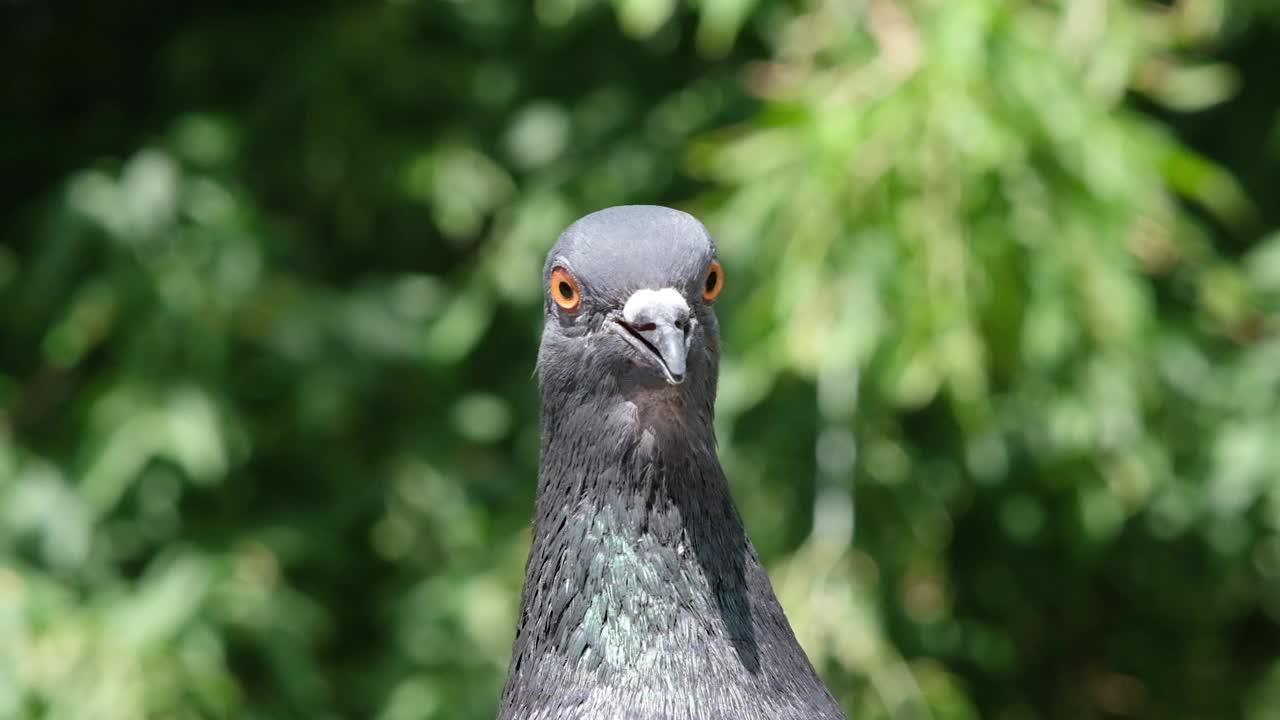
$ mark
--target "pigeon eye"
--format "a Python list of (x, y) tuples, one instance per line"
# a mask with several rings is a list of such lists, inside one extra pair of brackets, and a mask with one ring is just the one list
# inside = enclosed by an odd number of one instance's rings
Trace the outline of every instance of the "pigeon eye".
[(724, 283), (724, 272), (721, 264), (717, 261), (713, 260), (711, 263), (704, 280), (703, 297), (708, 301), (714, 300), (720, 292)]
[(573, 312), (577, 310), (580, 304), (580, 292), (576, 281), (568, 271), (563, 268), (557, 267), (552, 271), (549, 286), (551, 296), (556, 305), (567, 312)]

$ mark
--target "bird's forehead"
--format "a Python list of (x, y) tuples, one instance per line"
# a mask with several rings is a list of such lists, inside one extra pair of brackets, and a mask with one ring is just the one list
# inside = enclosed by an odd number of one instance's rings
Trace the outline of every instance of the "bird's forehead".
[(714, 254), (714, 246), (704, 226), (690, 215), (673, 209), (655, 206), (622, 206), (599, 211), (583, 217), (565, 230), (548, 255), (547, 271), (560, 262), (567, 265), (579, 280), (599, 288), (622, 291), (648, 287), (655, 288), (686, 283), (697, 275)]

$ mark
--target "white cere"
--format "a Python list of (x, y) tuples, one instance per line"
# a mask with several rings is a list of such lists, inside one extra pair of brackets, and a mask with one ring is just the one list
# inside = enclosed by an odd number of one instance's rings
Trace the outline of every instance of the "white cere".
[(659, 290), (645, 289), (637, 290), (627, 301), (623, 310), (623, 316), (626, 322), (632, 323), (643, 308), (650, 308), (656, 305), (663, 305), (674, 308), (679, 312), (688, 313), (689, 307), (683, 295), (677, 289), (667, 287)]

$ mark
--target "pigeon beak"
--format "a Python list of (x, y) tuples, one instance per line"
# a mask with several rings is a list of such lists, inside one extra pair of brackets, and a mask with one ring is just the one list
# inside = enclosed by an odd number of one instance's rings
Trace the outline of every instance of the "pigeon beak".
[(686, 349), (684, 332), (671, 324), (661, 323), (652, 323), (653, 330), (637, 330), (637, 334), (643, 338), (655, 349), (662, 363), (666, 378), (670, 384), (681, 384), (686, 376)]
[(674, 385), (682, 384), (686, 376), (686, 366), (689, 337), (688, 332), (691, 323), (689, 307), (681, 293), (673, 288), (665, 288), (656, 291), (647, 289), (638, 291), (629, 298), (618, 323), (624, 338), (643, 353), (652, 357), (660, 367), (668, 383)]

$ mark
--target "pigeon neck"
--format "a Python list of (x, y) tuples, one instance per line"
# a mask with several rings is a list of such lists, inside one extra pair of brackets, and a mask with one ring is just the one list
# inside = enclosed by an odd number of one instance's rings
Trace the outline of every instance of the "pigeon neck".
[[(823, 713), (790, 714), (801, 690), (830, 701), (794, 637), (745, 532), (716, 457), (711, 423), (687, 425), (653, 415), (662, 409), (624, 401), (603, 408), (586, 405), (543, 407), (543, 442), (533, 541), (528, 563), (511, 669), (499, 717), (708, 717), (698, 703), (751, 709), (724, 717), (754, 718), (829, 717)], [(663, 697), (669, 713), (637, 714), (627, 705), (647, 698)], [(577, 695), (564, 688), (582, 688)]]

